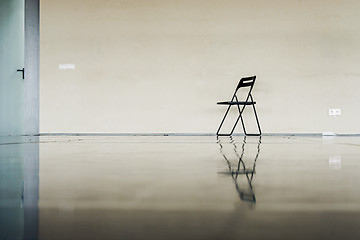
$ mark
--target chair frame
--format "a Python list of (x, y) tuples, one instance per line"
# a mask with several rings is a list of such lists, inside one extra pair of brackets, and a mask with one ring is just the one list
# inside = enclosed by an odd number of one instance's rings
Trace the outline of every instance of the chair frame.
[[(232, 101), (220, 102), (216, 103), (219, 105), (228, 105), (228, 107), (222, 120), (216, 134), (218, 136), (231, 136), (233, 133), (240, 119), (241, 121), (244, 133), (247, 136), (261, 136), (262, 133), (255, 106), (256, 102), (254, 102), (253, 98), (251, 93), (255, 82), (256, 76), (251, 76), (253, 77), (247, 77), (241, 78), (238, 84), (231, 100)], [(258, 128), (259, 133), (247, 133), (243, 119), (242, 114), (245, 109), (246, 105), (252, 105), (256, 120)], [(239, 113), (239, 115), (230, 133), (222, 134), (221, 135), (220, 131), (227, 116), (232, 105), (233, 106), (236, 105), (238, 109)], [(247, 95), (246, 100), (243, 102), (239, 101), (237, 95), (238, 90), (244, 87), (249, 87), (249, 91)], [(242, 108), (239, 107), (242, 106)]]

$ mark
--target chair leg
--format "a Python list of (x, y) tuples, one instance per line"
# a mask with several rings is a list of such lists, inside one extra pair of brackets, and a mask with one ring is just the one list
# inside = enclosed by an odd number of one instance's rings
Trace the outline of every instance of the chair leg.
[(256, 110), (255, 105), (253, 105), (253, 108), (255, 116), (256, 119), (259, 132), (259, 136), (261, 136), (262, 133), (261, 130), (258, 118)]
[[(261, 130), (257, 114), (255, 106), (255, 104), (251, 105), (253, 106), (253, 109), (255, 117), (256, 120), (259, 133), (257, 134), (247, 134), (250, 136), (261, 136), (262, 133)], [(251, 94), (249, 94), (251, 101), (254, 102), (253, 98)]]
[[(239, 115), (230, 133), (228, 134), (221, 134), (219, 133), (227, 115), (231, 107), (231, 104), (228, 108), (225, 114), (217, 131), (216, 135), (219, 136), (231, 136), (233, 133), (240, 119), (242, 124), (242, 125), (245, 136), (261, 136), (262, 133), (255, 106), (253, 103), (253, 108), (255, 117), (257, 124), (257, 125), (259, 132), (260, 133), (252, 134), (247, 133), (245, 126), (244, 120), (243, 119), (242, 114), (245, 109), (246, 105), (243, 106), (241, 110), (239, 105), (237, 105), (239, 113)], [(253, 101), (252, 97), (251, 100)]]
[(245, 128), (245, 125), (242, 115), (240, 115), (240, 119), (241, 119), (242, 126), (245, 136), (247, 136), (248, 135)]
[[(244, 133), (247, 136), (261, 136), (262, 133), (261, 130), (257, 114), (256, 110), (255, 105), (252, 105), (253, 107), (254, 112), (259, 132), (260, 133), (253, 134), (247, 133), (246, 130), (242, 115), (242, 114), (244, 110), (246, 105), (244, 105), (243, 109), (239, 112), (239, 116), (237, 120), (241, 119), (241, 121)], [(234, 129), (236, 125), (235, 125), (233, 129), (234, 131)], [(232, 134), (233, 130), (231, 133)]]
[(231, 106), (230, 104), (221, 122), (216, 134), (218, 136), (231, 136), (231, 134), (219, 134), (220, 131), (222, 126), (229, 111), (231, 107)]
[(244, 125), (242, 116), (242, 112), (243, 112), (246, 106), (246, 105), (243, 106), (241, 110), (240, 111), (240, 107), (241, 106), (237, 105), (239, 113), (239, 115), (231, 131), (230, 135), (232, 135), (238, 123), (239, 119), (241, 119), (242, 124), (245, 135), (246, 135), (246, 133)]

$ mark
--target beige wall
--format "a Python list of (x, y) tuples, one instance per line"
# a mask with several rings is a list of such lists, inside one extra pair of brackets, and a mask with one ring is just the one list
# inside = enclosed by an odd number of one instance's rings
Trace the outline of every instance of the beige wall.
[[(254, 96), (258, 103), (258, 112), (264, 132), (317, 133), (327, 131), (339, 133), (360, 133), (358, 108), (360, 80), (360, 29), (359, 22), (360, 0), (241, 0), (87, 0), (41, 0), (41, 41), (40, 132), (104, 132), (149, 133), (153, 132), (214, 133), (225, 109), (216, 105), (216, 101), (228, 99), (240, 76), (256, 74), (258, 78), (254, 92)], [(76, 63), (76, 71), (59, 71), (58, 65), (64, 63)], [(339, 117), (328, 117), (328, 108), (341, 108), (343, 114)]]

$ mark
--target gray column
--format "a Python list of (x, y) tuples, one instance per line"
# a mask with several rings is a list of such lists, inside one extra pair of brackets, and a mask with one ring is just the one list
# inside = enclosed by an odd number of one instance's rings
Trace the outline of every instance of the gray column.
[(24, 97), (25, 103), (24, 126), (24, 131), (26, 135), (35, 135), (39, 134), (39, 0), (25, 0), (25, 93)]

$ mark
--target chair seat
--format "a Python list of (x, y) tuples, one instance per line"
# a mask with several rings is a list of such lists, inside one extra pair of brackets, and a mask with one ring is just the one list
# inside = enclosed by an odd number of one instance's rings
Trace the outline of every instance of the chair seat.
[(223, 102), (217, 102), (218, 105), (253, 105), (257, 103), (255, 102), (250, 102), (252, 101), (244, 102), (230, 101), (227, 101)]

